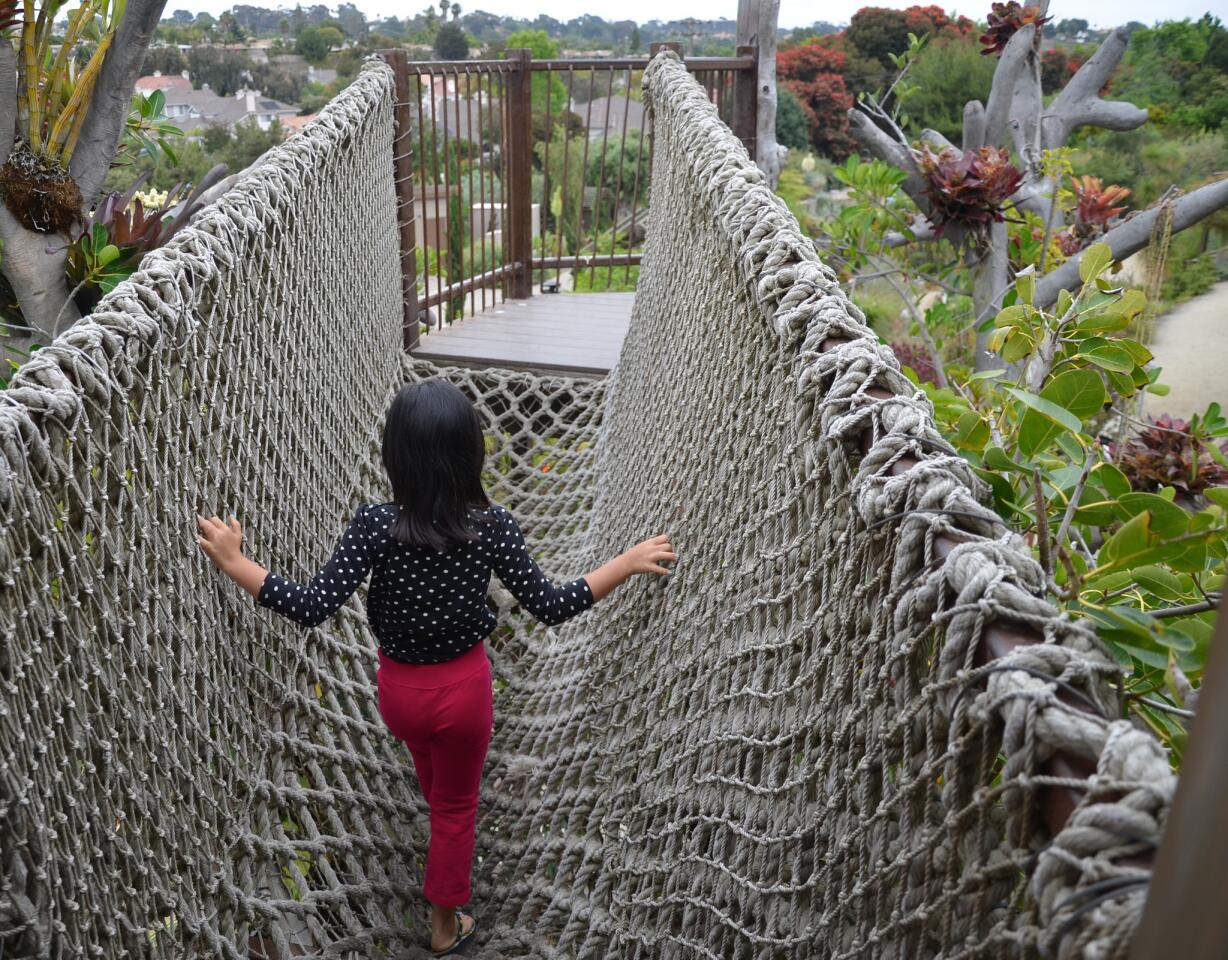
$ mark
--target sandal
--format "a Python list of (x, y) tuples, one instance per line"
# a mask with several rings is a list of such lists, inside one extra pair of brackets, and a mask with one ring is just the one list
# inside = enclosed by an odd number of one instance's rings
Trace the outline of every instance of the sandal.
[(455, 940), (451, 945), (445, 948), (437, 950), (431, 949), (432, 956), (439, 957), (455, 954), (460, 948), (472, 935), (476, 929), (477, 923), (476, 918), (466, 932), (463, 926), (462, 912), (458, 907), (455, 911), (457, 926)]

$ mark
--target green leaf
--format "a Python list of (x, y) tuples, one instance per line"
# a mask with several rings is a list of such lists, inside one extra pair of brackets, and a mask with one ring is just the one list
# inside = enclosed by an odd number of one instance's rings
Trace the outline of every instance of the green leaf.
[(1055, 439), (1056, 443), (1072, 462), (1081, 467), (1085, 461), (1087, 452), (1078, 436), (1064, 432), (1059, 432)]
[(1124, 374), (1128, 374), (1134, 370), (1136, 365), (1129, 353), (1118, 347), (1104, 346), (1076, 355), (1086, 359), (1104, 369)]
[(1116, 638), (1112, 638), (1101, 630), (1101, 634), (1104, 639), (1126, 651), (1129, 655), (1145, 665), (1162, 669), (1166, 668), (1168, 661), (1167, 655), (1156, 651), (1147, 650)]
[(1103, 564), (1142, 553), (1147, 548), (1150, 538), (1150, 514), (1145, 511), (1135, 516), (1122, 526), (1107, 540), (1098, 553), (1098, 563)]
[(1007, 390), (1028, 408), (1021, 421), (1018, 436), (1019, 449), (1026, 456), (1032, 456), (1048, 447), (1058, 433), (1063, 429), (1077, 434), (1081, 429), (1081, 422), (1065, 408), (1049, 400), (1018, 388), (1007, 386)]
[(1156, 535), (1166, 540), (1182, 536), (1188, 532), (1190, 523), (1190, 516), (1181, 508), (1162, 497), (1154, 494), (1133, 492), (1121, 496), (1118, 500), (1126, 517), (1135, 517), (1143, 511), (1149, 511), (1151, 515), (1150, 529)]
[(983, 463), (987, 467), (1000, 472), (1023, 471), (1022, 467), (1010, 458), (1002, 448), (997, 446), (991, 446), (985, 450), (983, 457)]
[(1090, 246), (1083, 252), (1079, 262), (1079, 272), (1080, 280), (1085, 284), (1097, 277), (1113, 260), (1111, 249), (1107, 244), (1098, 243)]
[(1062, 317), (1066, 315), (1073, 303), (1073, 296), (1068, 290), (1064, 289), (1059, 291), (1056, 310), (1057, 316)]
[(1009, 481), (999, 473), (979, 467), (973, 467), (973, 471), (984, 481), (989, 485), (995, 498), (995, 505), (1000, 511), (1005, 512), (1013, 507), (1014, 491)]
[(105, 267), (119, 257), (121, 252), (119, 248), (113, 244), (107, 244), (98, 253), (96, 257), (96, 262), (99, 267)]
[(1183, 599), (1184, 593), (1179, 578), (1169, 571), (1157, 565), (1145, 565), (1134, 569), (1133, 573), (1135, 581), (1142, 587), (1161, 599), (1174, 601)]
[(1074, 332), (1083, 333), (1094, 333), (1118, 331), (1124, 329), (1129, 326), (1130, 320), (1127, 316), (1118, 312), (1112, 311), (1087, 316), (1071, 328)]
[(1207, 487), (1202, 491), (1203, 496), (1222, 507), (1228, 510), (1228, 486)]
[(1131, 492), (1131, 485), (1121, 470), (1111, 463), (1102, 463), (1094, 468), (1091, 475), (1099, 482), (1110, 496), (1119, 497)]
[(1024, 303), (1029, 305), (1033, 303), (1036, 279), (1034, 274), (1029, 273), (1016, 277), (1016, 288), (1018, 292), (1019, 299)]
[(999, 369), (987, 370), (978, 372), (971, 375), (967, 378), (967, 382), (971, 382), (985, 380), (996, 379), (1002, 376), (1006, 372), (1005, 368), (997, 368)]
[(1158, 644), (1171, 650), (1179, 652), (1188, 652), (1193, 650), (1196, 645), (1195, 639), (1182, 631), (1170, 629), (1162, 629), (1156, 634), (1155, 639)]
[(1129, 318), (1136, 316), (1146, 307), (1147, 301), (1146, 295), (1140, 289), (1127, 289), (1122, 297), (1117, 307)]
[(1009, 363), (1018, 362), (1032, 353), (1034, 346), (1034, 341), (1030, 335), (1021, 331), (1017, 328), (1012, 328), (1000, 353), (1003, 359)]
[(1115, 501), (1109, 500), (1103, 500), (1085, 503), (1081, 500), (1080, 505), (1074, 515), (1074, 520), (1079, 523), (1097, 526), (1102, 526), (1112, 523), (1117, 517), (1117, 506)]
[(1081, 424), (1078, 418), (1063, 407), (1045, 398), (1038, 396), (1020, 388), (1008, 386), (1007, 391), (1021, 401), (1024, 405), (1069, 430), (1077, 433), (1081, 428)]
[(1106, 370), (1106, 375), (1113, 389), (1120, 395), (1124, 397), (1130, 397), (1135, 395), (1137, 391), (1131, 377), (1125, 374), (1110, 370)]
[(1125, 338), (1121, 338), (1114, 341), (1116, 345), (1125, 350), (1139, 366), (1146, 364), (1155, 357), (1147, 347), (1135, 340)]
[(959, 447), (978, 451), (982, 449), (990, 438), (990, 429), (988, 424), (980, 414), (970, 409), (961, 415), (957, 423), (953, 443)]
[(1065, 372), (1053, 378), (1042, 390), (1040, 396), (1057, 404), (1082, 420), (1099, 412), (1109, 400), (1101, 378), (1095, 371), (1084, 369), (1074, 369)]
[(1025, 320), (1028, 316), (1030, 312), (1030, 308), (1023, 304), (1019, 304), (1007, 307), (998, 313), (995, 319), (995, 327), (1007, 327), (1019, 325), (1021, 321)]

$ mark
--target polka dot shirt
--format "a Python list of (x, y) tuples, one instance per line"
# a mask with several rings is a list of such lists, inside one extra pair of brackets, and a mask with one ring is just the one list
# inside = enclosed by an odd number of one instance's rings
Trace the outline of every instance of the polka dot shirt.
[(327, 564), (309, 583), (298, 583), (269, 572), (258, 594), (258, 602), (304, 626), (315, 627), (336, 613), (373, 569), (367, 600), (368, 619), (385, 656), (408, 663), (437, 663), (457, 657), (489, 635), (498, 621), (487, 603), (487, 590), (492, 570), (527, 611), (545, 624), (560, 624), (592, 606), (594, 599), (587, 581), (581, 578), (557, 587), (549, 582), (529, 553), (519, 526), (508, 511), (496, 505), (478, 515), (478, 540), (440, 553), (428, 547), (412, 546), (393, 540), (388, 531), (399, 510), (394, 504), (361, 506)]

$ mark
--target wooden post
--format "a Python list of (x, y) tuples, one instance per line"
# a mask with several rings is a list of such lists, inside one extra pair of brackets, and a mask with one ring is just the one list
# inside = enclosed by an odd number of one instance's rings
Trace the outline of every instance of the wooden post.
[(532, 294), (532, 200), (531, 191), (532, 123), (531, 50), (519, 48), (507, 50), (507, 58), (514, 65), (507, 84), (509, 129), (508, 134), (509, 179), (508, 188), (509, 221), (507, 235), (507, 260), (518, 265), (507, 286), (507, 297), (514, 299), (526, 299)]
[(677, 42), (654, 42), (650, 44), (650, 49), (649, 53), (650, 57), (655, 57), (661, 50), (671, 50), (678, 54), (680, 58), (684, 56), (684, 49), (681, 43)]
[(741, 69), (735, 74), (733, 91), (734, 97), (732, 124), (733, 132), (745, 146), (752, 160), (756, 158), (758, 87), (758, 47), (754, 45), (738, 45), (735, 53), (739, 57), (751, 56), (755, 58), (756, 65), (746, 69)]
[(1141, 923), (1132, 947), (1131, 960), (1221, 960), (1228, 955), (1228, 911), (1224, 911), (1223, 873), (1228, 860), (1228, 648), (1228, 617), (1221, 609), (1210, 647), (1203, 681), (1174, 800), (1158, 850)]
[(385, 52), (384, 56), (393, 68), (395, 83), (393, 161), (400, 245), (403, 309), (403, 344), (407, 352), (418, 346), (420, 333), (417, 291), (415, 217), (415, 203), (413, 179), (411, 115), (410, 106), (411, 94), (406, 51)]
[(780, 0), (739, 0), (736, 41), (739, 47), (756, 46), (758, 59), (755, 118), (755, 145), (751, 153), (757, 164), (774, 188), (779, 176), (781, 159), (775, 136), (776, 106), (776, 39)]

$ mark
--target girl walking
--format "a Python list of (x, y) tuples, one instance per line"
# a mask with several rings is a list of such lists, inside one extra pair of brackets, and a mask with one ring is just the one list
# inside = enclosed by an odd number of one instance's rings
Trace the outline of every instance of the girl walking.
[(373, 570), (366, 600), (368, 620), (379, 643), (378, 700), (381, 716), (392, 733), (407, 743), (430, 815), (430, 837), (423, 892), (432, 907), (431, 949), (439, 957), (456, 951), (474, 931), (476, 921), (458, 908), (468, 902), (479, 782), (492, 728), (492, 684), (484, 641), (497, 624), (485, 596), (492, 571), (528, 612), (546, 624), (559, 624), (584, 611), (634, 574), (668, 574), (662, 563), (677, 559), (666, 536), (658, 536), (639, 544), (580, 579), (557, 586), (547, 580), (530, 555), (515, 518), (488, 499), (481, 483), (485, 447), (479, 415), (464, 394), (444, 380), (429, 380), (402, 388), (393, 399), (385, 424), (382, 453), (394, 501), (360, 507), (327, 564), (308, 583), (297, 583), (269, 571), (243, 555), (239, 522), (200, 517), (198, 543), (213, 563), (261, 604), (305, 626), (316, 626), (333, 616)]

